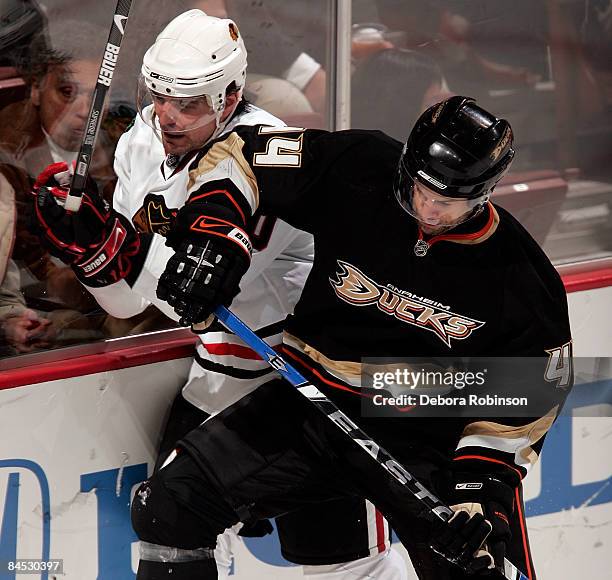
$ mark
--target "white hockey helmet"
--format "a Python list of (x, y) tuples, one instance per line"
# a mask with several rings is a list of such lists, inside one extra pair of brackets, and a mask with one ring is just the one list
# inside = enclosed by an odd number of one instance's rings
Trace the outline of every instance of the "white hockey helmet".
[(174, 18), (157, 37), (155, 42), (144, 55), (138, 89), (138, 106), (141, 116), (150, 126), (154, 117), (150, 108), (148, 114), (143, 112), (157, 97), (175, 103), (177, 111), (187, 110), (204, 97), (210, 108), (210, 115), (190, 125), (183, 127), (183, 131), (191, 130), (209, 121), (214, 115), (218, 128), (225, 106), (226, 90), (233, 82), (240, 93), (244, 87), (246, 77), (247, 53), (242, 37), (236, 25), (232, 20), (212, 17), (197, 9), (192, 9)]

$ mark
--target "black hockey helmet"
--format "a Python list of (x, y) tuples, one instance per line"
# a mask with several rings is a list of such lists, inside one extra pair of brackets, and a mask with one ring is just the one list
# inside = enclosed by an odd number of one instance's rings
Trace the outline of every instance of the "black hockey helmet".
[(46, 17), (35, 0), (0, 0), (0, 66), (22, 66), (33, 38), (40, 34), (43, 34), (47, 24)]
[(514, 156), (512, 129), (506, 120), (497, 118), (477, 105), (474, 99), (457, 95), (426, 109), (417, 121), (408, 139), (401, 158), (401, 165), (408, 174), (444, 196), (471, 199), (491, 191), (507, 170)]
[[(400, 159), (395, 186), (395, 193), (403, 208), (419, 220), (413, 205), (413, 189), (420, 184), (425, 191), (434, 192), (433, 197), (452, 198), (466, 202), (465, 206), (471, 210), (463, 221), (475, 213), (488, 199), (493, 188), (506, 172), (514, 156), (512, 129), (506, 120), (497, 118), (477, 105), (474, 99), (462, 96), (455, 96), (433, 106), (426, 110), (417, 121), (405, 145)], [(453, 199), (443, 202), (449, 204)]]

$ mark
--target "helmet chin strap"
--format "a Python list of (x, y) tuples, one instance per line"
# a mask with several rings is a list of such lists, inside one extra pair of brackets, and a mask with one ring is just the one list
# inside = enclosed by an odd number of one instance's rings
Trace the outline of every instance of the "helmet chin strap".
[(455, 227), (471, 220), (481, 213), (483, 210), (491, 195), (487, 195), (480, 203), (473, 207), (470, 213), (463, 219), (450, 227)]
[(472, 208), (470, 212), (460, 219), (455, 223), (451, 225), (441, 226), (435, 226), (419, 220), (418, 219), (419, 223), (428, 227), (433, 227), (440, 228), (435, 235), (439, 235), (456, 227), (467, 222), (475, 217), (481, 213), (490, 198), (490, 192), (480, 203)]
[[(211, 136), (203, 145), (205, 145), (219, 136), (225, 128), (229, 122), (233, 114), (228, 115), (226, 119), (222, 123), (221, 118), (226, 109), (225, 103), (226, 101), (227, 95), (225, 95), (223, 101), (223, 105), (219, 110), (215, 110), (215, 116), (216, 128), (213, 132)], [(243, 88), (240, 88), (236, 94), (237, 96), (236, 107), (242, 99)]]
[(482, 211), (489, 200), (490, 198), (490, 194), (484, 198), (482, 202), (475, 206), (472, 210), (472, 214), (463, 221), (468, 221), (468, 220), (473, 218), (482, 212)]
[[(225, 110), (225, 104), (219, 111), (215, 111), (215, 121), (216, 127), (212, 134), (209, 138), (204, 144), (205, 145), (216, 138), (222, 131), (227, 123), (227, 120), (222, 123), (221, 118)], [(228, 118), (229, 120), (229, 115)]]

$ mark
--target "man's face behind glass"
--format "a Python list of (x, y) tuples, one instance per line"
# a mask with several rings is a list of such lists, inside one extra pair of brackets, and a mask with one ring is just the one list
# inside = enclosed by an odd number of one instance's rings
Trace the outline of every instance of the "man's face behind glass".
[(96, 81), (99, 68), (99, 63), (92, 60), (74, 60), (64, 65), (58, 65), (52, 66), (40, 82), (34, 84), (32, 90), (32, 101), (39, 109), (41, 125), (59, 147), (69, 151), (78, 151), (84, 131), (91, 104), (91, 100)]

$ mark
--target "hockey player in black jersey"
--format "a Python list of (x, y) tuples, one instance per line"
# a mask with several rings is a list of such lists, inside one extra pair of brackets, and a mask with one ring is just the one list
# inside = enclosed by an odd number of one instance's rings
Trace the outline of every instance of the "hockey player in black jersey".
[[(199, 322), (236, 293), (245, 260), (251, 215), (259, 208), (315, 235), (315, 263), (300, 299), (286, 327), (283, 350), (293, 363), (347, 414), (456, 511), (454, 534), (419, 518), (412, 503), (354, 461), (354, 453), (309, 403), (281, 380), (270, 381), (187, 435), (181, 442), (178, 457), (141, 486), (132, 504), (134, 530), (143, 541), (173, 548), (183, 561), (171, 567), (174, 580), (217, 577), (210, 550), (218, 533), (241, 519), (270, 517), (337, 497), (367, 496), (384, 512), (408, 551), (419, 577), (434, 580), (498, 574), (505, 556), (535, 579), (526, 531), (521, 481), (535, 461), (572, 383), (571, 340), (565, 293), (559, 276), (537, 244), (512, 216), (488, 200), (494, 187), (507, 170), (514, 155), (511, 126), (464, 97), (454, 97), (427, 110), (417, 122), (405, 146), (375, 131), (324, 132), (291, 128), (241, 127), (204, 150), (201, 162), (224, 163), (231, 157), (237, 170), (226, 207), (207, 203), (202, 191), (181, 210), (168, 240), (176, 252), (159, 281), (158, 296), (170, 303), (186, 322)], [(430, 416), (419, 408), (387, 417), (376, 416), (364, 362), (377, 357), (418, 357), (425, 361), (479, 357), (522, 357), (537, 372), (526, 372), (517, 364), (509, 381), (486, 384), (480, 393), (489, 397), (508, 394), (535, 397), (539, 405), (525, 413), (494, 414), (477, 412)], [(139, 574), (139, 580), (167, 578), (169, 564), (160, 562)]]

